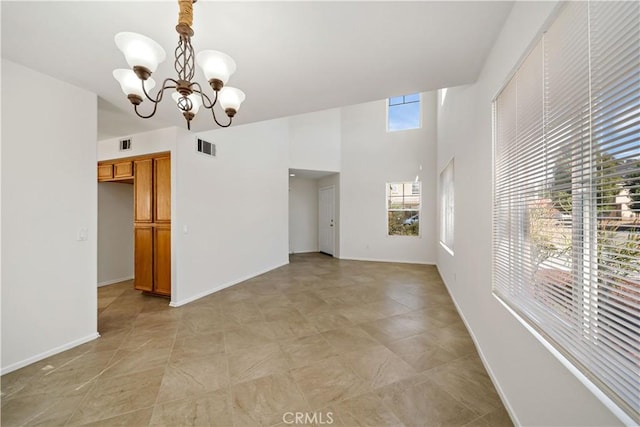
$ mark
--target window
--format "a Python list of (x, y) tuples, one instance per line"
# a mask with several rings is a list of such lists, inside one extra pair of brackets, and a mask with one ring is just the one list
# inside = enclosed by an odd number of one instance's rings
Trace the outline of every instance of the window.
[(640, 8), (637, 2), (568, 2), (494, 102), (494, 138), (493, 287), (495, 295), (528, 323), (636, 422), (640, 422), (640, 223), (639, 195), (640, 181), (640, 41)]
[(452, 159), (443, 170), (440, 175), (440, 196), (441, 214), (440, 219), (441, 223), (440, 228), (440, 243), (453, 255), (454, 243), (454, 160)]
[(420, 93), (388, 98), (387, 131), (395, 131), (420, 128), (421, 126), (421, 110)]
[(405, 182), (387, 183), (387, 205), (388, 227), (388, 235), (415, 236), (419, 236), (419, 220), (421, 200), (421, 183), (417, 181)]

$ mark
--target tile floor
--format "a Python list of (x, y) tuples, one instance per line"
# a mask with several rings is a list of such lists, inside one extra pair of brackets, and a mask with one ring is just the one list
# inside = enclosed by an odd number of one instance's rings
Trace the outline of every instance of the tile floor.
[(145, 296), (133, 290), (131, 281), (99, 288), (99, 331), (103, 337), (1, 377), (1, 420), (4, 427), (28, 425), (54, 426), (75, 425), (110, 426), (261, 426), (314, 425), (355, 426), (511, 426), (511, 422), (434, 266), (345, 261), (318, 254), (292, 255), (290, 264), (179, 308), (169, 308), (167, 299)]

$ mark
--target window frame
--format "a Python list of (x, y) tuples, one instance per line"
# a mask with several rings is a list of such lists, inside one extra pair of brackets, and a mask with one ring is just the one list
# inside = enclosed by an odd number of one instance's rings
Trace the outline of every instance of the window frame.
[[(389, 181), (385, 183), (385, 194), (386, 236), (394, 238), (398, 237), (421, 238), (422, 228), (420, 225), (420, 219), (422, 216), (422, 181)], [(391, 234), (389, 216), (390, 212), (416, 212), (418, 216), (417, 234)], [(411, 185), (411, 194), (407, 196), (418, 196), (418, 209), (389, 209), (389, 203), (391, 195), (391, 186), (395, 185)], [(419, 192), (417, 195), (413, 194), (416, 183), (418, 186)], [(408, 195), (404, 194), (402, 194), (403, 199)]]
[[(422, 92), (417, 92), (404, 95), (390, 97), (385, 100), (386, 110), (386, 132), (391, 133), (414, 130), (418, 129), (422, 129), (423, 125), (423, 99)], [(404, 128), (398, 129), (390, 129), (390, 108), (395, 107), (411, 104), (415, 104), (416, 102), (418, 105), (418, 125), (415, 127)], [(403, 98), (403, 103), (397, 103), (399, 104), (390, 105), (393, 98)], [(404, 99), (409, 96), (412, 96), (417, 95), (419, 100), (406, 102)]]
[(440, 173), (440, 228), (439, 243), (450, 255), (454, 256), (455, 238), (455, 160), (453, 156)]
[[(497, 245), (498, 232), (495, 228), (502, 226), (497, 224), (496, 217), (498, 208), (497, 197), (498, 180), (496, 176), (499, 172), (498, 162), (504, 160), (498, 160), (502, 153), (499, 153), (497, 141), (500, 130), (497, 119), (497, 101), (519, 73), (531, 54), (537, 47), (539, 43), (543, 43), (546, 35), (567, 7), (580, 7), (570, 2), (571, 6), (563, 4), (556, 11), (556, 15), (545, 32), (531, 46), (525, 53), (517, 66), (494, 98), (492, 104), (493, 129), (492, 160), (492, 248), (492, 292), (495, 298), (528, 330), (601, 401), (617, 416), (626, 424), (634, 425), (640, 421), (640, 414), (638, 410), (634, 410), (633, 405), (638, 405), (633, 398), (629, 401), (622, 397), (626, 392), (617, 391), (607, 385), (610, 380), (609, 376), (614, 376), (607, 371), (603, 371), (603, 367), (608, 369), (612, 366), (616, 366), (615, 371), (631, 378), (637, 378), (633, 368), (618, 368), (615, 359), (606, 359), (606, 352), (602, 352), (602, 348), (610, 343), (613, 336), (608, 329), (615, 328), (616, 316), (619, 312), (627, 314), (632, 318), (638, 314), (633, 308), (623, 309), (619, 311), (613, 310), (611, 300), (618, 297), (615, 292), (615, 282), (613, 287), (605, 281), (611, 279), (611, 273), (602, 268), (601, 259), (606, 263), (608, 255), (605, 251), (611, 249), (611, 241), (601, 237), (602, 230), (607, 233), (607, 228), (601, 229), (599, 210), (607, 206), (607, 202), (603, 199), (603, 189), (608, 188), (605, 180), (609, 177), (623, 174), (619, 169), (612, 169), (616, 172), (612, 174), (606, 165), (607, 160), (603, 160), (604, 155), (609, 153), (606, 148), (608, 140), (597, 133), (602, 130), (596, 125), (603, 118), (602, 102), (603, 96), (605, 101), (615, 95), (621, 86), (618, 81), (626, 82), (628, 77), (623, 74), (616, 74), (616, 69), (605, 69), (608, 73), (603, 75), (601, 69), (596, 69), (601, 79), (606, 76), (605, 80), (599, 82), (599, 86), (593, 86), (597, 75), (592, 76), (592, 60), (597, 61), (597, 56), (593, 56), (591, 39), (592, 23), (592, 10), (588, 9), (585, 15), (587, 22), (586, 26), (589, 39), (588, 45), (588, 65), (589, 69), (588, 82), (588, 116), (588, 142), (584, 142), (584, 133), (581, 133), (579, 138), (580, 144), (573, 145), (579, 149), (577, 158), (589, 156), (588, 168), (584, 169), (584, 162), (579, 165), (582, 169), (575, 168), (575, 160), (564, 161), (565, 165), (569, 165), (571, 170), (568, 174), (570, 184), (567, 186), (569, 193), (574, 193), (571, 200), (576, 200), (583, 205), (574, 205), (573, 212), (571, 216), (572, 226), (579, 227), (577, 231), (571, 230), (571, 246), (575, 245), (574, 240), (576, 235), (587, 235), (586, 241), (582, 239), (578, 248), (571, 248), (573, 269), (570, 305), (575, 311), (573, 321), (577, 319), (575, 333), (575, 337), (570, 335), (569, 344), (575, 343), (577, 349), (567, 349), (564, 336), (560, 343), (550, 335), (554, 327), (556, 332), (564, 325), (575, 325), (565, 321), (558, 315), (555, 319), (542, 316), (536, 317), (536, 310), (531, 311), (535, 302), (533, 297), (526, 294), (531, 291), (532, 284), (526, 281), (522, 281), (526, 271), (526, 266), (519, 269), (515, 268), (508, 270), (512, 277), (505, 282), (504, 276), (501, 290), (496, 288), (498, 269), (503, 269), (499, 274), (504, 274), (504, 266), (496, 266), (496, 261), (498, 254), (506, 259), (511, 259), (513, 255), (505, 254), (504, 248), (499, 251)], [(516, 213), (526, 205), (516, 204), (507, 208), (507, 210), (513, 209), (517, 220), (514, 227), (510, 224), (509, 239), (527, 239), (532, 237), (523, 233), (526, 216)], [(547, 98), (549, 91), (547, 85), (547, 80), (543, 80), (544, 89), (534, 93), (544, 93), (542, 112), (544, 127), (543, 138), (547, 138), (547, 109), (549, 105)], [(629, 114), (630, 120), (623, 129), (636, 129), (639, 122), (633, 120), (638, 118), (635, 108)], [(589, 178), (589, 196), (585, 197), (576, 193), (584, 188), (584, 170), (587, 170)], [(508, 294), (510, 291), (513, 295), (524, 294), (530, 306), (522, 306)], [(640, 159), (632, 156), (617, 158), (617, 162), (625, 162), (629, 161), (631, 165), (639, 165)], [(639, 139), (627, 140), (633, 142), (624, 142), (615, 134), (614, 140), (619, 147), (624, 147), (629, 143), (631, 148)], [(509, 191), (521, 198), (525, 196), (523, 188), (510, 187)], [(629, 354), (623, 353), (621, 354), (631, 360), (637, 355), (632, 345)], [(632, 105), (633, 109), (640, 104), (637, 93), (633, 91), (635, 103), (631, 104), (627, 100), (627, 105)], [(616, 62), (606, 59), (611, 62), (596, 63), (599, 67), (608, 66), (618, 66)], [(636, 292), (635, 287), (639, 284), (632, 279), (630, 285), (623, 285)], [(594, 22), (601, 25), (603, 21), (596, 21), (611, 12), (607, 9), (604, 15), (600, 15)], [(516, 173), (520, 173), (522, 166), (526, 170), (527, 164), (521, 163), (518, 168)], [(632, 10), (632, 19), (637, 19), (638, 10)], [(564, 112), (569, 111), (570, 107), (564, 99)], [(547, 169), (551, 164), (554, 170), (558, 163), (550, 163), (543, 166)], [(619, 28), (626, 28), (626, 32), (630, 28), (638, 29), (629, 25), (625, 26), (621, 24)], [(583, 357), (579, 352), (587, 352), (587, 362), (585, 363)], [(585, 4), (587, 8), (596, 8), (601, 5), (592, 6), (590, 2)], [(566, 133), (567, 124), (563, 121), (561, 129)], [(548, 56), (545, 51), (543, 62), (545, 68)], [(631, 319), (631, 325), (636, 329), (639, 325)], [(523, 148), (509, 148), (512, 150), (524, 152)], [(631, 255), (632, 259), (638, 260), (637, 249), (635, 255)], [(594, 16), (604, 11), (600, 8), (600, 11), (594, 10)], [(610, 122), (604, 121), (608, 126), (610, 132), (612, 126)], [(619, 265), (633, 264), (633, 261), (627, 261)], [(584, 144), (589, 144), (591, 148), (585, 151)], [(583, 186), (578, 189), (574, 186), (576, 182)], [(627, 7), (616, 3), (613, 7)], [(509, 283), (509, 288), (505, 290), (504, 283)], [(557, 132), (556, 128), (549, 127), (553, 132)], [(578, 15), (575, 11), (571, 11), (574, 17)], [(506, 209), (502, 204), (498, 210)], [(591, 282), (587, 283), (587, 277), (595, 277), (590, 278)], [(516, 123), (520, 123), (520, 119), (514, 119)], [(625, 163), (617, 163), (616, 168)], [(618, 117), (628, 118), (617, 113)], [(635, 333), (629, 330), (630, 337)], [(591, 355), (592, 349), (598, 350)], [(543, 74), (543, 79), (547, 78), (547, 74)], [(603, 47), (600, 52), (607, 52)], [(600, 115), (593, 115), (596, 110)], [(627, 17), (618, 10), (617, 13)], [(570, 90), (561, 85), (565, 91)], [(606, 213), (605, 218), (612, 214)], [(585, 260), (590, 256), (590, 262)], [(573, 26), (578, 25), (570, 21)], [(616, 88), (613, 92), (610, 87)], [(546, 303), (540, 306), (547, 307)], [(603, 250), (604, 256), (599, 252)], [(612, 81), (612, 76), (617, 76)], [(544, 173), (549, 174), (549, 169)], [(594, 358), (599, 361), (594, 363)], [(627, 38), (631, 37), (625, 33)], [(563, 19), (568, 19), (565, 15)], [(624, 67), (619, 69), (624, 71)], [(532, 243), (527, 243), (532, 247)], [(601, 285), (601, 280), (605, 280)], [(528, 179), (532, 179), (529, 175)]]

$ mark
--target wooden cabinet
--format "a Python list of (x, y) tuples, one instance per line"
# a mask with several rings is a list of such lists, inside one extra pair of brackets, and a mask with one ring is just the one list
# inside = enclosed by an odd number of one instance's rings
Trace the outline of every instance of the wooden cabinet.
[(136, 289), (148, 292), (153, 292), (153, 280), (154, 276), (153, 271), (154, 261), (153, 257), (154, 251), (154, 228), (150, 225), (136, 225), (134, 228), (134, 239), (135, 255), (134, 264), (135, 286)]
[(171, 161), (169, 155), (159, 155), (149, 158), (134, 160), (134, 220), (135, 242), (135, 277), (134, 284), (135, 288), (148, 293), (165, 296), (171, 296)]
[(135, 160), (134, 193), (134, 222), (138, 223), (142, 222), (153, 223), (153, 201), (154, 197), (153, 172), (153, 165), (154, 159)]
[(170, 152), (98, 162), (98, 181), (109, 181), (134, 184), (134, 288), (146, 293), (163, 296), (171, 296), (171, 163)]
[(107, 181), (124, 182), (130, 183), (133, 177), (133, 162), (127, 159), (126, 161), (120, 160), (103, 161), (98, 163), (98, 181), (103, 182)]
[(123, 179), (133, 178), (133, 161), (124, 161), (126, 162), (121, 162), (113, 164), (113, 175), (114, 179)]
[(171, 296), (171, 228), (167, 225), (157, 225), (154, 229), (154, 292), (162, 295)]
[(154, 158), (154, 179), (155, 223), (171, 223), (171, 168), (170, 157), (163, 157), (161, 158)]
[(98, 167), (98, 181), (109, 181), (113, 179), (113, 165), (111, 164), (99, 164)]

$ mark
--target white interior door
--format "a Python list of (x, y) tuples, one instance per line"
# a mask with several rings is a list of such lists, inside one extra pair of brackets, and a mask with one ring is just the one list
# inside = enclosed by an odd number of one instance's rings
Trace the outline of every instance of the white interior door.
[(330, 255), (334, 255), (335, 227), (334, 214), (335, 196), (334, 186), (320, 188), (319, 193), (319, 251)]

